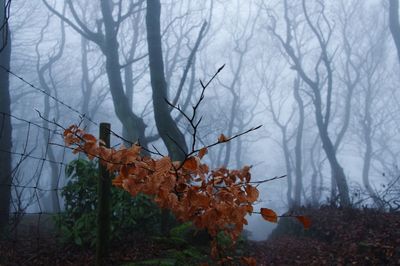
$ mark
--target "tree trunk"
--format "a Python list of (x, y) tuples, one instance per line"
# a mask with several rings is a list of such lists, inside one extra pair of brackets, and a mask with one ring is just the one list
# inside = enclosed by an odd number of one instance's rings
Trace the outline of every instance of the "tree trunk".
[(152, 91), (153, 104), (156, 126), (158, 130), (159, 134), (167, 148), (169, 156), (174, 160), (184, 160), (188, 150), (184, 136), (172, 118), (170, 113), (170, 109), (166, 101), (167, 99), (167, 86), (164, 73), (164, 64), (162, 55), (162, 51), (160, 27), (160, 23), (161, 5), (159, 0), (147, 0), (146, 26), (147, 30), (147, 38), (149, 57), (150, 72)]
[(286, 131), (286, 127), (280, 127), (282, 132), (282, 144), (284, 155), (286, 168), (287, 182), (288, 187), (287, 188), (287, 192), (286, 194), (289, 210), (293, 209), (294, 203), (294, 201), (292, 197), (293, 186), (292, 173), (292, 165), (290, 157), (290, 153), (288, 145), (288, 141)]
[[(166, 101), (167, 99), (167, 84), (165, 79), (161, 40), (160, 23), (161, 5), (159, 0), (147, 0), (146, 25), (150, 72), (152, 91), (153, 106), (156, 125), (159, 134), (167, 148), (169, 155), (173, 161), (182, 161), (186, 158), (187, 150), (186, 142), (184, 136), (177, 126), (171, 116), (169, 106)], [(169, 224), (169, 212), (163, 209), (162, 213), (161, 230), (164, 234), (168, 234)]]
[[(321, 96), (319, 88), (314, 82), (308, 80), (307, 84), (311, 87), (314, 93), (315, 97), (313, 101), (315, 108), (316, 121), (319, 133), (323, 147), (331, 168), (332, 175), (337, 186), (339, 194), (340, 204), (341, 206), (346, 207), (350, 206), (350, 202), (349, 191), (347, 182), (345, 174), (343, 169), (339, 163), (336, 156), (336, 151), (328, 132), (329, 119), (329, 115), (325, 114), (325, 121), (323, 116)], [(332, 88), (332, 82), (327, 86)], [(330, 104), (329, 100), (326, 101)]]
[[(8, 223), (11, 197), (11, 191), (12, 175), (11, 177), (12, 163), (11, 151), (12, 145), (12, 134), (11, 119), (9, 115), (11, 111), (10, 108), (11, 103), (9, 89), (9, 77), (8, 72), (1, 70), (0, 73), (0, 115), (1, 117), (0, 122), (1, 127), (0, 128), (0, 233)], [(4, 26), (0, 35), (0, 44), (3, 48), (0, 54), (0, 64), (9, 70), (10, 67), (11, 43), (8, 25), (6, 22), (6, 9), (4, 0), (0, 0), (0, 23)]]
[(372, 85), (369, 77), (367, 77), (368, 83), (366, 90), (366, 94), (364, 102), (364, 115), (362, 123), (363, 135), (365, 144), (365, 148), (363, 164), (362, 175), (363, 184), (368, 193), (373, 200), (377, 207), (381, 209), (384, 207), (382, 202), (371, 186), (369, 178), (370, 169), (373, 150), (372, 141), (373, 132), (372, 126), (373, 120), (370, 107), (373, 105), (372, 92)]
[[(92, 84), (90, 84), (89, 76), (88, 55), (88, 41), (85, 37), (81, 36), (81, 67), (82, 71), (81, 86), (83, 101), (81, 109), (83, 114), (87, 115), (87, 116), (91, 117), (91, 114), (89, 110), (90, 101), (92, 96)], [(85, 118), (83, 121), (83, 127), (88, 132), (91, 125)]]
[[(236, 138), (236, 144), (237, 142), (236, 148), (236, 152), (235, 156), (236, 162), (236, 167), (237, 169), (241, 169), (243, 166), (242, 158), (243, 156), (243, 140), (242, 138), (238, 138), (237, 140)], [(239, 130), (243, 130), (244, 126), (243, 125), (243, 120), (241, 119), (239, 119), (238, 122), (239, 125), (238, 126)]]
[(296, 137), (295, 154), (295, 182), (294, 199), (294, 203), (295, 207), (301, 207), (301, 193), (303, 185), (302, 184), (302, 148), (304, 121), (304, 105), (299, 91), (300, 89), (300, 77), (296, 77), (294, 84), (294, 96), (298, 106), (299, 110), (299, 120), (298, 124)]
[(389, 0), (389, 25), (392, 36), (396, 46), (399, 63), (400, 63), (400, 32), (399, 13), (399, 0)]
[(332, 175), (333, 175), (337, 185), (339, 193), (340, 202), (341, 206), (346, 207), (350, 205), (349, 191), (347, 182), (345, 174), (343, 169), (337, 160), (335, 151), (331, 140), (325, 127), (321, 125), (320, 121), (316, 121), (318, 126), (322, 144), (323, 144), (323, 148), (330, 164), (331, 168)]
[[(234, 87), (231, 87), (232, 91), (233, 99), (230, 112), (230, 119), (228, 125), (227, 137), (228, 136), (232, 136), (233, 132), (234, 124), (236, 116), (237, 108), (239, 100), (235, 92), (234, 91)], [(228, 141), (230, 142), (225, 143), (226, 148), (224, 158), (223, 165), (226, 167), (228, 167), (231, 157), (232, 149), (232, 141)]]
[(101, 1), (101, 9), (103, 17), (105, 33), (103, 41), (100, 46), (106, 58), (106, 69), (111, 93), (114, 105), (115, 112), (118, 118), (126, 129), (128, 141), (133, 142), (139, 141), (143, 147), (147, 147), (147, 144), (145, 136), (145, 128), (146, 126), (142, 119), (133, 113), (127, 98), (125, 94), (121, 75), (118, 50), (118, 43), (115, 28), (115, 22), (112, 16), (112, 12), (108, 1)]
[[(134, 85), (133, 68), (132, 63), (129, 63), (124, 69), (125, 94), (128, 100), (128, 104), (132, 110), (133, 105)], [(126, 61), (132, 61), (136, 55), (136, 49), (138, 44), (139, 38), (139, 30), (140, 18), (141, 18), (140, 14), (138, 15), (137, 15), (132, 23), (132, 28), (133, 36), (131, 44), (131, 46), (128, 57), (127, 56)], [(129, 138), (128, 134), (129, 130), (124, 126), (123, 129), (123, 134), (124, 138)]]
[[(317, 147), (319, 149), (318, 143), (319, 145), (319, 136), (317, 136), (312, 145), (310, 152), (310, 162), (312, 170), (311, 183), (311, 192), (312, 206), (317, 207), (319, 204), (320, 197), (322, 193), (322, 189), (323, 185), (322, 182), (323, 180), (320, 169), (321, 167), (321, 162), (317, 162), (315, 161), (319, 159), (319, 156), (315, 159), (315, 151)], [(318, 184), (317, 185), (318, 179), (319, 178), (320, 183)], [(321, 153), (317, 150), (319, 155)]]

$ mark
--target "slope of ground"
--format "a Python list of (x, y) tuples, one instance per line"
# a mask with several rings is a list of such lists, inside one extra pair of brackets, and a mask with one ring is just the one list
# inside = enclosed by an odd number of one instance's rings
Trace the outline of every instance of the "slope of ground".
[(297, 222), (290, 218), (283, 218), (269, 240), (264, 242), (252, 243), (251, 247), (260, 265), (400, 265), (400, 213), (383, 213), (372, 210), (339, 209), (328, 207), (323, 207), (317, 210), (303, 210), (313, 221), (312, 227), (307, 231), (303, 230)]
[[(339, 209), (328, 207), (323, 207), (317, 210), (306, 209), (302, 211), (312, 219), (312, 228), (306, 231), (302, 227), (294, 218), (282, 218), (277, 228), (268, 241), (258, 242), (248, 242), (247, 252), (257, 259), (258, 265), (400, 265), (400, 213), (382, 213), (372, 210)], [(80, 248), (72, 246), (62, 246), (57, 244), (54, 238), (44, 239), (33, 239), (27, 235), (25, 241), (18, 241), (17, 243), (0, 241), (0, 265), (92, 265), (94, 261), (94, 250)], [(177, 261), (200, 258), (207, 255), (207, 249), (203, 248), (194, 249), (193, 243), (186, 244), (170, 243), (140, 235), (132, 235), (130, 239), (113, 244), (111, 248), (111, 255), (108, 261), (107, 265), (138, 265), (130, 263), (140, 261), (147, 260), (151, 263), (145, 265), (181, 265)], [(196, 264), (191, 260), (190, 265)]]

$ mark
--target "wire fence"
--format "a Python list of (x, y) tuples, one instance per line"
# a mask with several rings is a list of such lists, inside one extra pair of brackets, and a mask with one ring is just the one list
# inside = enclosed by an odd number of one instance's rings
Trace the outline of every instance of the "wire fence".
[[(62, 213), (64, 208), (64, 201), (62, 195), (67, 179), (65, 172), (67, 164), (78, 157), (64, 144), (63, 135), (63, 125), (58, 121), (48, 121), (38, 110), (36, 119), (30, 119), (7, 113), (0, 112), (0, 139), (8, 128), (3, 126), (10, 119), (12, 127), (12, 149), (0, 146), (0, 154), (6, 154), (10, 157), (12, 162), (10, 176), (1, 176), (0, 183), (1, 191), (10, 191), (10, 209), (8, 213), (9, 221), (5, 231), (0, 237), (0, 264), (3, 251), (18, 252), (22, 247), (25, 251), (27, 246), (36, 253), (45, 246), (49, 246), (49, 242), (55, 244), (59, 243), (59, 234), (54, 222), (54, 216)], [(80, 112), (65, 102), (48, 93), (14, 72), (0, 65), (0, 71), (5, 71), (30, 88), (49, 97), (54, 102), (70, 111), (71, 117), (75, 116), (78, 124), (85, 120), (99, 127), (100, 124)], [(130, 143), (118, 134), (110, 130), (110, 133), (122, 142)], [(4, 195), (0, 195), (0, 199), (5, 199)], [(0, 216), (7, 214), (0, 211)]]
[[(58, 212), (61, 206), (49, 206), (48, 202), (52, 197), (59, 198), (62, 187), (60, 187), (64, 178), (64, 173), (66, 150), (61, 146), (51, 146), (50, 142), (62, 142), (62, 133), (54, 129), (46, 128), (39, 124), (10, 114), (0, 113), (2, 119), (1, 124), (8, 116), (11, 120), (12, 125), (19, 125), (15, 133), (12, 150), (0, 149), (0, 153), (8, 153), (12, 158), (11, 183), (7, 184), (0, 184), (7, 187), (11, 190), (10, 213), (11, 218), (9, 227), (14, 239), (18, 239), (19, 235), (18, 230), (23, 217), (28, 213), (32, 216), (35, 213), (38, 217), (38, 224), (40, 224), (41, 215), (47, 213)], [(4, 135), (1, 130), (0, 135)], [(49, 155), (51, 149), (52, 156)], [(60, 202), (58, 198), (54, 200)], [(36, 226), (38, 231), (40, 226)]]

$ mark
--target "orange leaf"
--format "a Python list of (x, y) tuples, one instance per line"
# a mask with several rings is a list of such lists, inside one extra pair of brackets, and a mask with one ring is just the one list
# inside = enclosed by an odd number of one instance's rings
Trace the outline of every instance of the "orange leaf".
[(218, 142), (220, 143), (228, 141), (228, 138), (223, 134), (221, 134), (218, 138)]
[(247, 199), (248, 197), (249, 202), (253, 202), (257, 200), (259, 196), (259, 191), (254, 187), (250, 185), (249, 185), (245, 188), (247, 195)]
[(300, 222), (301, 222), (304, 228), (305, 229), (309, 229), (311, 225), (311, 221), (309, 217), (303, 216), (295, 216), (296, 219)]
[(161, 175), (165, 173), (170, 170), (171, 166), (171, 161), (169, 157), (167, 156), (164, 157), (156, 161), (156, 168), (155, 166), (156, 173), (157, 175)]
[(253, 206), (251, 205), (247, 205), (243, 206), (246, 211), (251, 215), (251, 214), (253, 211)]
[(128, 169), (126, 165), (123, 165), (120, 170), (120, 173), (123, 178), (127, 178), (129, 176)]
[[(201, 160), (208, 152), (207, 146), (199, 149), (197, 155), (186, 158), (184, 162), (171, 162), (170, 157), (163, 157), (159, 159), (141, 156), (139, 146), (135, 145), (130, 148), (122, 146), (117, 150), (104, 147), (104, 142), (87, 133), (75, 126), (70, 126), (64, 133), (64, 139), (67, 145), (76, 145), (74, 152), (85, 152), (89, 158), (99, 157), (101, 163), (106, 166), (108, 171), (117, 175), (112, 182), (115, 186), (121, 187), (133, 196), (142, 193), (152, 196), (159, 207), (170, 209), (180, 222), (190, 221), (200, 229), (206, 229), (212, 238), (211, 247), (211, 254), (214, 259), (220, 258), (221, 254), (216, 239), (218, 232), (223, 231), (234, 241), (236, 241), (247, 222), (245, 216), (253, 212), (252, 203), (257, 200), (259, 193), (257, 189), (249, 184), (251, 177), (249, 165), (241, 170), (232, 170), (222, 167), (211, 171), (206, 164), (202, 164)], [(261, 208), (261, 213), (264, 219), (273, 222), (277, 222), (277, 216), (275, 212), (269, 209)], [(241, 261), (243, 265), (256, 265), (255, 259), (248, 257), (242, 257)], [(307, 229), (311, 224), (308, 218), (300, 216), (295, 216)], [(218, 138), (218, 143), (226, 142), (231, 139), (222, 134)], [(225, 257), (220, 261), (230, 263), (237, 257)], [(221, 186), (216, 189), (215, 184)]]
[(208, 151), (206, 147), (204, 147), (201, 149), (200, 150), (198, 154), (198, 156), (201, 160), (203, 158), (205, 154), (207, 154)]
[(82, 137), (86, 142), (95, 142), (97, 141), (96, 137), (93, 136), (93, 135), (85, 133)]
[(119, 176), (115, 177), (112, 181), (112, 185), (119, 187), (121, 187), (123, 183), (123, 178), (122, 180), (121, 176)]
[(188, 170), (193, 171), (197, 170), (198, 166), (198, 165), (197, 161), (195, 157), (191, 157), (187, 159), (186, 159), (183, 165), (183, 169), (184, 168)]
[(127, 150), (125, 156), (124, 155), (126, 162), (127, 162), (131, 163), (135, 161), (138, 156), (139, 156), (140, 152), (141, 149), (139, 145), (134, 145), (128, 149)]
[(264, 219), (270, 222), (277, 223), (277, 215), (273, 210), (266, 208), (261, 208), (261, 214)]

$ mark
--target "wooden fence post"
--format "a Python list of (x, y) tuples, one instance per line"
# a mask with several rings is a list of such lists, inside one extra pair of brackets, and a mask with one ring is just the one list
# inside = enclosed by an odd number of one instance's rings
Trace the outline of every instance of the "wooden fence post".
[[(96, 248), (96, 265), (105, 265), (105, 259), (108, 255), (109, 242), (110, 228), (110, 211), (111, 189), (111, 176), (106, 167), (101, 164), (99, 158), (99, 171), (98, 186), (97, 219), (97, 225)], [(110, 147), (110, 135), (111, 125), (108, 123), (100, 123), (100, 129), (99, 134), (100, 140), (104, 141), (105, 145), (104, 146), (108, 148)]]

